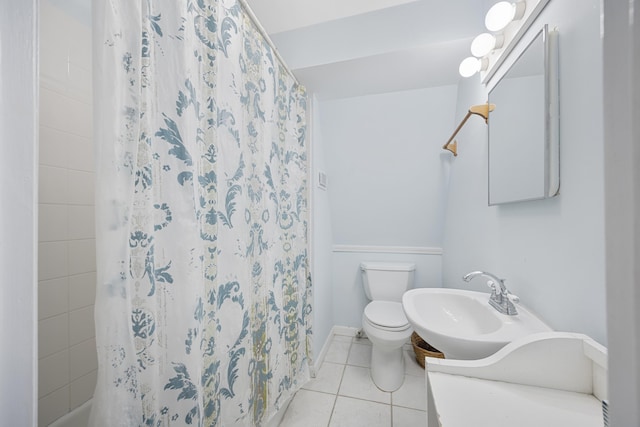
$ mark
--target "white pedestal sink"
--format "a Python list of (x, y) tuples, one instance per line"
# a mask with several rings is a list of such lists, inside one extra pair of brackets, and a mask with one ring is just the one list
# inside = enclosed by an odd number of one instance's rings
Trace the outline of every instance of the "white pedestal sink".
[(518, 314), (513, 316), (502, 314), (488, 304), (490, 294), (466, 290), (437, 288), (416, 288), (403, 294), (402, 304), (407, 318), (417, 333), (430, 344), (444, 353), (446, 358), (467, 360), (484, 358), (493, 354), (512, 341), (530, 334), (552, 331), (545, 323), (521, 305), (518, 305)]

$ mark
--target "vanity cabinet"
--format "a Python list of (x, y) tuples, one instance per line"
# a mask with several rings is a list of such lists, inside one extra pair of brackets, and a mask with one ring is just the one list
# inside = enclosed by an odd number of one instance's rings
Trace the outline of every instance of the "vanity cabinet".
[(532, 335), (512, 343), (488, 358), (470, 361), (446, 360), (426, 358), (427, 406), (427, 427), (509, 426), (530, 427), (565, 427), (569, 426), (592, 427), (603, 427), (602, 400), (606, 400), (606, 378), (607, 360), (606, 349), (585, 335), (559, 332), (549, 332)]

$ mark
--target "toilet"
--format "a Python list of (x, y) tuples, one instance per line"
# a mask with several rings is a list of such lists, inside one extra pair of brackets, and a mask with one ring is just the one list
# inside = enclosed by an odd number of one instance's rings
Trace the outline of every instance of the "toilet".
[(371, 302), (365, 307), (362, 319), (363, 330), (372, 343), (371, 376), (374, 383), (379, 389), (389, 392), (397, 390), (402, 384), (404, 380), (404, 368), (403, 345), (408, 342), (412, 332), (412, 328), (405, 316), (402, 306), (402, 296), (413, 284), (415, 264), (409, 263), (369, 262), (362, 262), (361, 266), (364, 289), (367, 297)]

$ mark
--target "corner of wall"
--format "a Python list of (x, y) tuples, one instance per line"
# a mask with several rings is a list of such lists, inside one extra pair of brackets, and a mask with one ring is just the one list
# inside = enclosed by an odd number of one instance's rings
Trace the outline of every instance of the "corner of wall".
[(322, 353), (322, 345), (330, 336), (333, 325), (333, 289), (331, 272), (332, 268), (332, 233), (329, 195), (330, 187), (324, 190), (317, 187), (317, 174), (319, 170), (326, 170), (323, 141), (320, 123), (321, 119), (319, 104), (317, 98), (311, 94), (311, 116), (310, 120), (311, 152), (310, 190), (312, 201), (311, 224), (312, 232), (312, 266), (314, 311), (313, 328), (313, 349), (314, 357), (319, 357)]

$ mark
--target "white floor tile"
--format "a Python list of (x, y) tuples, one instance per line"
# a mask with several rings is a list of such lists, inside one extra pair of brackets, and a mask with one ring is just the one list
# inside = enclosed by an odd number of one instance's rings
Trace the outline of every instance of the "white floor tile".
[(369, 368), (371, 364), (371, 356), (372, 346), (368, 345), (359, 344), (354, 342), (352, 343), (347, 362), (348, 365), (352, 365)]
[(324, 362), (318, 371), (316, 378), (309, 381), (303, 386), (304, 389), (328, 393), (337, 394), (345, 367), (343, 364), (337, 364), (328, 362)]
[(405, 362), (405, 376), (403, 385), (397, 391), (390, 393), (379, 390), (372, 381), (370, 374), (371, 342), (367, 339), (358, 339), (346, 336), (335, 335), (331, 343), (324, 362), (318, 371), (317, 377), (306, 383), (293, 399), (279, 427), (365, 427), (426, 427), (426, 411), (425, 373), (415, 360), (415, 355), (412, 348), (406, 348), (403, 355)]
[(370, 375), (370, 370), (366, 368), (346, 365), (339, 393), (339, 395), (389, 404), (391, 403), (391, 393), (384, 392), (377, 388), (373, 382)]
[(302, 426), (309, 427), (326, 427), (329, 422), (336, 396), (334, 395), (305, 390), (299, 390), (289, 405), (281, 423), (278, 427), (298, 427)]
[(426, 427), (427, 423), (426, 418), (426, 412), (413, 409), (398, 407), (393, 405), (392, 409), (392, 413), (393, 427)]
[(342, 363), (342, 364), (346, 363), (348, 357), (349, 351), (351, 345), (351, 341), (342, 341), (334, 339), (330, 345), (324, 360), (326, 362)]
[(405, 375), (405, 379), (403, 385), (396, 391), (392, 393), (392, 402), (394, 406), (398, 406), (421, 410), (426, 410), (426, 400), (425, 379), (421, 377)]
[(354, 338), (353, 342), (359, 344), (372, 346), (372, 342), (366, 337), (362, 338)]
[(391, 427), (391, 406), (384, 404), (338, 396), (329, 427)]
[(335, 342), (346, 342), (351, 343), (353, 339), (353, 337), (344, 335), (334, 335), (332, 341)]
[(405, 361), (405, 375), (418, 376), (424, 379), (425, 377), (425, 370), (420, 366), (416, 360), (416, 356), (414, 350), (412, 349), (409, 351), (404, 351)]

